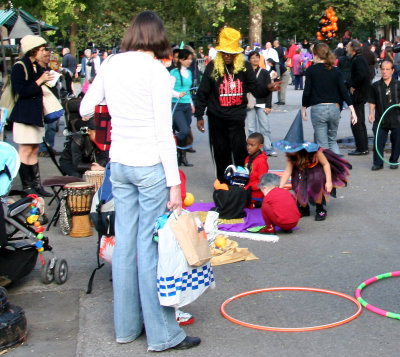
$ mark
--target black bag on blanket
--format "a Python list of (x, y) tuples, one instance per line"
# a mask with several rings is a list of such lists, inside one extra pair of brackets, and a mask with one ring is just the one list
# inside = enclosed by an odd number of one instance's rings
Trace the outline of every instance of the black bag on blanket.
[(223, 219), (231, 219), (242, 218), (246, 216), (244, 209), (246, 204), (247, 198), (247, 193), (245, 189), (241, 187), (237, 186), (229, 186), (229, 190), (215, 190), (213, 194), (213, 199), (216, 206), (213, 210), (217, 211), (219, 213), (219, 217)]

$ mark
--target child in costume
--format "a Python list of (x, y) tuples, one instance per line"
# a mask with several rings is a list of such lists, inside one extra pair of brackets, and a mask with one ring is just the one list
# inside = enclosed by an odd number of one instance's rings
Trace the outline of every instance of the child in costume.
[(274, 226), (278, 226), (281, 230), (289, 232), (296, 226), (301, 216), (297, 206), (295, 196), (287, 190), (279, 187), (280, 183), (280, 177), (274, 174), (264, 174), (261, 178), (259, 185), (260, 189), (265, 196), (262, 205), (261, 210), (266, 226), (258, 232), (263, 233), (267, 233), (274, 234), (275, 232)]
[(309, 216), (310, 212), (309, 203), (316, 204), (316, 210), (315, 221), (321, 221), (326, 219), (327, 212), (324, 206), (330, 195), (335, 196), (336, 188), (346, 186), (351, 166), (347, 161), (328, 149), (320, 147), (315, 143), (304, 141), (301, 113), (299, 111), (284, 140), (273, 143), (274, 147), (286, 152), (287, 158), (287, 163), (286, 168), (281, 178), (280, 185), (282, 189), (291, 175), (292, 177), (292, 186), (298, 202), (301, 216)]
[(266, 152), (262, 151), (264, 143), (264, 136), (260, 133), (256, 132), (248, 136), (247, 143), (247, 151), (249, 155), (245, 160), (245, 166), (249, 172), (249, 181), (245, 188), (247, 190), (249, 199), (251, 209), (252, 208), (257, 208), (261, 207), (264, 196), (259, 187), (260, 180), (262, 176), (267, 173), (269, 168), (268, 165)]

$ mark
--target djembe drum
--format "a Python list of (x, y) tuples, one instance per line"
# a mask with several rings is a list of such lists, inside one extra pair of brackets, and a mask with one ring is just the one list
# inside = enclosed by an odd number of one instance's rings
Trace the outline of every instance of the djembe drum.
[(84, 173), (84, 174), (86, 178), (86, 181), (94, 185), (95, 189), (95, 191), (98, 191), (99, 187), (102, 185), (104, 178), (104, 171), (99, 171), (101, 170), (96, 171), (92, 170), (89, 170)]
[(86, 182), (77, 182), (75, 183), (71, 183), (64, 186), (67, 196), (67, 200), (68, 206), (71, 212), (72, 218), (72, 225), (70, 233), (69, 233), (71, 237), (84, 237), (91, 236), (92, 234), (89, 218), (91, 203), (92, 198), (95, 191), (94, 185)]

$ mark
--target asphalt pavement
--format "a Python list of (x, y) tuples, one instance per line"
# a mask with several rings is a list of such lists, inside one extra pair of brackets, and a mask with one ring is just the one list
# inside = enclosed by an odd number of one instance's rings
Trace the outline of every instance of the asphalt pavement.
[[(202, 337), (201, 346), (190, 350), (165, 352), (173, 356), (398, 356), (398, 321), (364, 310), (360, 316), (347, 324), (319, 331), (294, 333), (261, 331), (234, 324), (221, 315), (220, 306), (227, 299), (239, 293), (256, 289), (275, 287), (310, 287), (331, 290), (354, 296), (355, 289), (363, 281), (378, 274), (400, 270), (398, 257), (399, 187), (400, 170), (390, 170), (386, 164), (383, 170), (371, 172), (372, 155), (348, 158), (353, 166), (348, 187), (338, 190), (337, 198), (329, 200), (327, 220), (317, 223), (312, 216), (302, 218), (298, 225), (299, 229), (290, 234), (281, 234), (278, 243), (268, 243), (236, 238), (241, 247), (247, 247), (260, 259), (214, 267), (216, 289), (209, 291), (184, 309), (194, 315), (196, 322), (185, 328), (188, 335)], [(58, 226), (51, 228), (48, 235), (56, 256), (68, 260), (69, 280), (63, 285), (41, 283), (39, 258), (35, 268), (28, 276), (9, 288), (9, 301), (24, 308), (26, 314), (29, 332), (27, 342), (6, 354), (15, 357), (37, 356), (78, 357), (148, 356), (145, 335), (130, 344), (120, 345), (115, 343), (112, 310), (113, 299), (109, 263), (96, 273), (92, 294), (86, 294), (86, 287), (91, 273), (96, 264), (97, 234), (87, 238), (63, 237)], [(234, 317), (252, 324), (281, 327), (303, 327), (330, 324), (347, 318), (356, 312), (356, 305), (340, 297), (313, 292), (279, 291), (259, 294), (238, 299), (228, 305), (227, 312)], [(186, 154), (193, 167), (183, 169), (187, 178), (187, 191), (193, 193), (197, 202), (211, 202), (215, 175), (206, 134), (199, 133), (193, 124), (195, 154)], [(270, 118), (273, 140), (283, 139), (300, 106), (302, 92), (289, 85), (285, 107), (274, 105)], [(368, 302), (382, 309), (400, 313), (399, 286), (398, 277), (380, 281), (364, 289), (363, 296)], [(351, 137), (349, 109), (343, 111), (337, 138)], [(57, 170), (49, 158), (40, 158), (42, 178), (57, 174)], [(284, 154), (279, 152), (277, 157), (268, 158), (270, 169), (282, 169), (286, 166)], [(312, 140), (313, 133), (311, 122), (304, 122), (305, 139)], [(62, 150), (62, 126), (56, 137), (56, 149)], [(352, 149), (351, 145), (342, 148), (344, 156)], [(47, 209), (50, 216), (54, 209), (54, 204)], [(371, 124), (367, 129), (372, 136)], [(274, 93), (273, 103), (278, 101)]]

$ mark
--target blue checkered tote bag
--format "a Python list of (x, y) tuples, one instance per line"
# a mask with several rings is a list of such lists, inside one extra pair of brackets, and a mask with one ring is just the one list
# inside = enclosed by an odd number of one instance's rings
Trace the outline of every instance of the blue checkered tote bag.
[(160, 304), (164, 306), (172, 306), (178, 308), (186, 305), (194, 301), (210, 287), (215, 288), (215, 282), (213, 272), (210, 262), (203, 265), (195, 267), (188, 264), (185, 256), (170, 226), (169, 221), (174, 218), (171, 215), (168, 219), (158, 231), (158, 249), (159, 255), (157, 277), (157, 287)]

